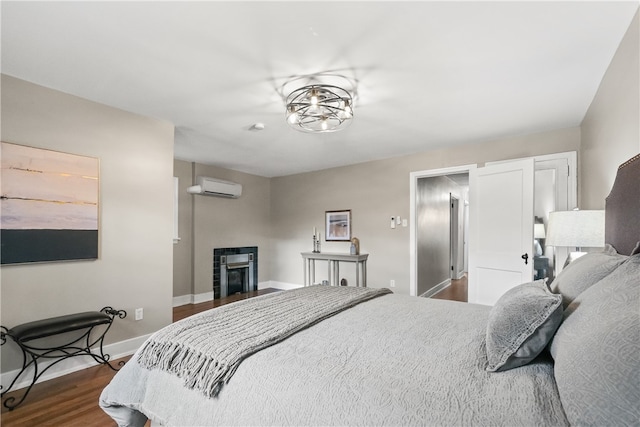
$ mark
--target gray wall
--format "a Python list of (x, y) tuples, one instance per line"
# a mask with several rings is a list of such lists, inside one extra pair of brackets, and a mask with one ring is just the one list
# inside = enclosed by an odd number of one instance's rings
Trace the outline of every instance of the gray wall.
[[(176, 160), (174, 164), (174, 173), (180, 180), (179, 200), (180, 212), (179, 216), (181, 239), (174, 247), (174, 296), (205, 294), (212, 291), (213, 273), (213, 249), (225, 247), (258, 246), (258, 282), (270, 280), (271, 251), (270, 247), (271, 229), (270, 196), (270, 179), (218, 167)], [(204, 176), (222, 179), (242, 184), (243, 190), (241, 197), (234, 199), (188, 194), (186, 188), (194, 184), (193, 179), (197, 176)]]
[[(570, 128), (536, 134), (476, 143), (418, 154), (314, 172), (276, 178), (272, 179), (271, 190), (272, 240), (271, 279), (279, 282), (299, 284), (303, 282), (302, 260), (299, 252), (312, 250), (311, 236), (314, 226), (323, 230), (324, 212), (328, 210), (352, 209), (353, 235), (360, 239), (362, 252), (370, 254), (368, 265), (368, 284), (372, 287), (387, 287), (392, 279), (396, 281), (395, 293), (409, 294), (409, 227), (389, 228), (390, 217), (399, 215), (409, 219), (409, 189), (411, 172), (442, 168), (553, 153), (578, 150), (580, 143), (580, 128)], [(333, 252), (348, 252), (348, 243), (323, 242), (322, 251)], [(342, 271), (348, 280), (355, 280), (355, 274), (346, 266)], [(317, 278), (321, 280), (326, 269), (320, 266)]]
[[(173, 193), (173, 128), (171, 124), (136, 115), (92, 102), (3, 75), (1, 83), (2, 141), (100, 158), (100, 245), (98, 260), (1, 266), (1, 324), (10, 327), (33, 320), (77, 312), (98, 310), (109, 305), (130, 313), (126, 319), (116, 321), (107, 337), (107, 343), (117, 342), (151, 333), (171, 322)], [(2, 372), (18, 368), (17, 352), (12, 344), (2, 347)], [(144, 307), (144, 320), (133, 321), (134, 308)]]
[[(451, 253), (451, 222), (450, 193), (457, 197), (460, 202), (459, 217), (459, 224), (463, 223), (463, 214), (464, 202), (462, 188), (445, 176), (419, 178), (416, 190), (416, 213), (417, 263), (418, 267), (417, 276), (417, 294), (421, 295), (429, 291), (436, 286), (451, 279), (450, 263)], [(459, 249), (462, 244), (460, 235)]]
[(640, 37), (640, 21), (637, 12), (617, 51), (604, 77), (581, 126), (582, 132), (581, 148), (579, 154), (579, 206), (583, 209), (604, 209), (604, 198), (608, 195), (615, 178), (617, 166), (640, 152)]

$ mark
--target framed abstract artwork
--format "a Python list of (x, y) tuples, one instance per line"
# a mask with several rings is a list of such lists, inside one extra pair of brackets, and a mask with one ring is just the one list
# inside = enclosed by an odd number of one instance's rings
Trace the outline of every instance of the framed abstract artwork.
[(351, 210), (343, 210), (341, 211), (325, 211), (326, 222), (325, 229), (326, 230), (325, 237), (326, 241), (351, 241)]
[(1, 142), (0, 191), (0, 264), (13, 264), (56, 261), (98, 259), (99, 209), (99, 159), (95, 158)]

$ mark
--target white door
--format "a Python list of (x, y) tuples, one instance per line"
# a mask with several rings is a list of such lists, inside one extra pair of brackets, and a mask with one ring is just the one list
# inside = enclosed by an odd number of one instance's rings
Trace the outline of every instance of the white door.
[(488, 305), (493, 305), (501, 295), (516, 285), (531, 281), (533, 276), (533, 248), (534, 162), (533, 158), (506, 163), (488, 166), (470, 171), (469, 242), (469, 265), (468, 294), (469, 302)]

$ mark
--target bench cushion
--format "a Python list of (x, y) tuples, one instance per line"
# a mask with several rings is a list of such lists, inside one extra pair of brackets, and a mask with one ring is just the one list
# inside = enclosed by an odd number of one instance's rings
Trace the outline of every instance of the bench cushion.
[(7, 334), (13, 338), (16, 342), (23, 342), (71, 331), (92, 327), (103, 324), (108, 324), (112, 322), (112, 318), (108, 315), (104, 313), (94, 311), (61, 316), (22, 324), (10, 329)]

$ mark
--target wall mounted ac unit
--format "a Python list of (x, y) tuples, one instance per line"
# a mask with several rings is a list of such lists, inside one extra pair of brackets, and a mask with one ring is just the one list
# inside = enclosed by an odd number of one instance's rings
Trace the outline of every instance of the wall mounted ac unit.
[(238, 198), (242, 192), (242, 185), (237, 183), (232, 182), (219, 179), (201, 176), (198, 176), (196, 180), (196, 185), (187, 188), (187, 192), (191, 194), (198, 194), (212, 196), (232, 198)]

